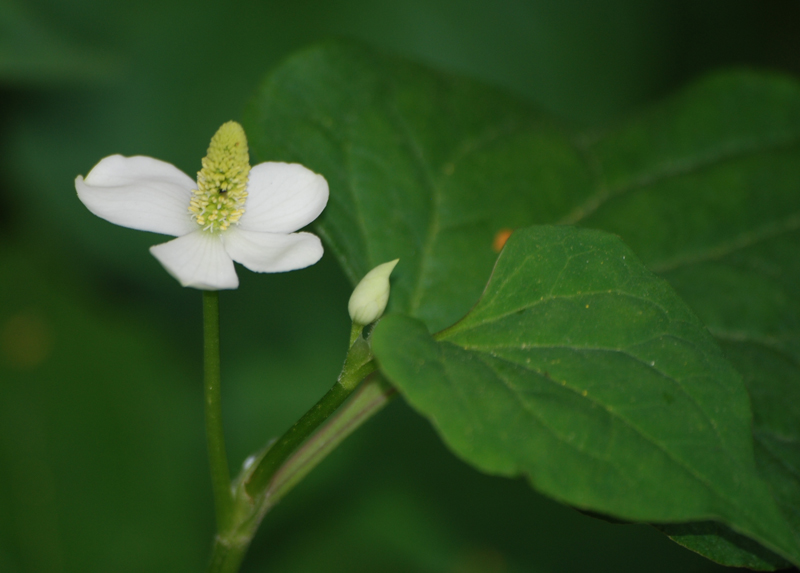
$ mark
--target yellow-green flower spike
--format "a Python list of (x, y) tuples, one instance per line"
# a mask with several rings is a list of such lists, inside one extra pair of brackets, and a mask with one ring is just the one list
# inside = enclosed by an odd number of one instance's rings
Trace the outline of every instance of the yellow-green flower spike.
[(212, 232), (225, 231), (232, 224), (236, 223), (245, 212), (244, 207), (247, 196), (247, 186), (250, 169), (247, 140), (242, 126), (234, 121), (229, 121), (221, 126), (211, 140), (206, 156), (202, 161), (202, 169), (198, 172), (197, 187), (193, 192), (189, 207), (192, 218), (204, 230)]

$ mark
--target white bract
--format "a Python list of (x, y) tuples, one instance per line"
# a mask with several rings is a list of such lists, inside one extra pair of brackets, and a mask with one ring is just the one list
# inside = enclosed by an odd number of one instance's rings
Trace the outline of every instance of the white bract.
[(390, 292), (389, 278), (399, 259), (381, 264), (374, 268), (365, 275), (354, 290), (349, 301), (348, 309), (352, 322), (361, 325), (371, 324), (381, 317), (386, 308)]
[(329, 194), (326, 179), (298, 164), (267, 162), (250, 167), (247, 143), (243, 129), (237, 122), (227, 122), (213, 137), (196, 182), (173, 165), (150, 157), (113, 155), (102, 159), (85, 178), (78, 176), (75, 183), (79, 198), (92, 213), (118, 225), (178, 237), (171, 241), (151, 247), (151, 252), (172, 276), (184, 286), (207, 290), (235, 289), (239, 285), (233, 260), (256, 272), (282, 272), (303, 268), (318, 262), (323, 252), (321, 242), (314, 234), (296, 231), (316, 219), (326, 206)]

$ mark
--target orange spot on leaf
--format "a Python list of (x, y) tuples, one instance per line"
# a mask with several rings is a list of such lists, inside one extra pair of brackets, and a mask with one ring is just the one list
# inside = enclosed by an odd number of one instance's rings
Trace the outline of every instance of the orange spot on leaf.
[(499, 253), (501, 251), (513, 232), (513, 229), (503, 228), (498, 231), (495, 236), (492, 243), (492, 247), (494, 251)]

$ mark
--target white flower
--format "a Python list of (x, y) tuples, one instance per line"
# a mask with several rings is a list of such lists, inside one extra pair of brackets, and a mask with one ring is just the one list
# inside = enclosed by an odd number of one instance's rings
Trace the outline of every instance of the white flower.
[(361, 325), (371, 324), (381, 317), (386, 308), (390, 292), (389, 276), (400, 259), (396, 259), (377, 266), (365, 275), (354, 290), (349, 301), (348, 309), (352, 322)]
[(318, 262), (323, 252), (321, 242), (314, 234), (296, 231), (317, 218), (326, 205), (329, 193), (326, 180), (299, 164), (268, 162), (250, 168), (246, 138), (240, 124), (228, 121), (213, 137), (196, 182), (173, 165), (150, 157), (113, 155), (102, 159), (85, 178), (78, 176), (75, 181), (78, 196), (91, 212), (117, 225), (178, 237), (171, 241), (151, 247), (151, 252), (167, 270), (184, 286), (207, 290), (234, 289), (238, 287), (238, 279), (233, 264), (235, 260), (254, 272), (282, 272), (303, 268)]

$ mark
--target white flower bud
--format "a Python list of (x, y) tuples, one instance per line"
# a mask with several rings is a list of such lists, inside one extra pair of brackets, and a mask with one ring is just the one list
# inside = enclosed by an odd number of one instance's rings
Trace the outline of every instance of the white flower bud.
[(370, 324), (382, 316), (387, 304), (390, 291), (389, 277), (399, 259), (379, 265), (367, 273), (354, 290), (349, 301), (348, 308), (351, 319), (354, 323), (362, 325)]

